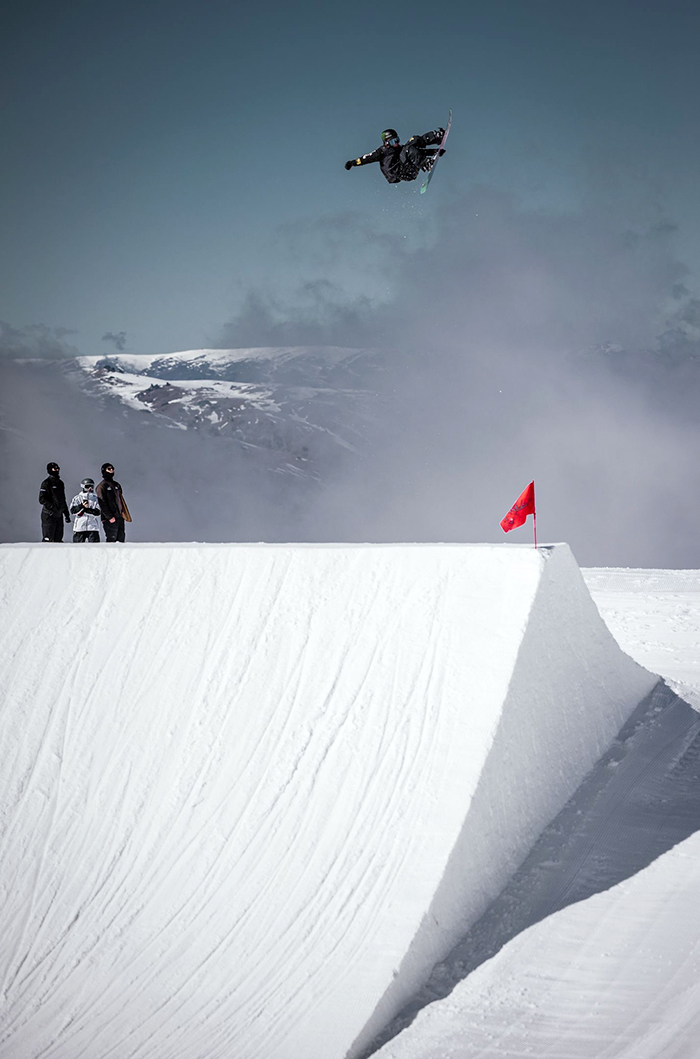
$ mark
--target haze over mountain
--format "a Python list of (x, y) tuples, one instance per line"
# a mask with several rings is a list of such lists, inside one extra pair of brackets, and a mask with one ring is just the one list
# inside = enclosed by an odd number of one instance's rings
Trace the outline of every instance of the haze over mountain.
[(0, 419), (7, 455), (4, 471), (8, 502), (3, 508), (3, 540), (33, 539), (37, 490), (26, 486), (46, 462), (45, 449), (56, 451), (69, 494), (86, 474), (97, 479), (103, 461), (112, 458), (135, 516), (130, 539), (293, 539), (312, 532), (308, 520), (328, 482), (342, 474), (343, 465), (366, 456), (369, 424), (378, 418), (378, 397), (357, 387), (351, 365), (366, 355), (355, 351), (289, 350), (201, 351), (162, 358), (131, 357), (18, 360), (1, 365), (5, 381)]
[[(87, 473), (97, 479), (102, 461), (113, 460), (135, 519), (129, 530), (131, 540), (501, 540), (500, 518), (527, 481), (536, 478), (541, 535), (569, 540), (581, 563), (693, 567), (699, 560), (695, 521), (700, 474), (692, 445), (700, 389), (700, 358), (685, 331), (665, 336), (666, 346), (634, 351), (608, 344), (562, 356), (538, 354), (536, 366), (505, 352), (489, 357), (475, 349), (461, 361), (449, 345), (395, 349), (304, 346), (198, 350), (157, 357), (118, 353), (105, 357), (1, 359), (0, 429), (5, 453), (0, 472), (5, 499), (0, 532), (3, 540), (35, 540), (38, 523), (37, 489), (48, 459), (58, 459), (69, 494)], [(515, 539), (528, 539), (529, 531), (516, 531)]]

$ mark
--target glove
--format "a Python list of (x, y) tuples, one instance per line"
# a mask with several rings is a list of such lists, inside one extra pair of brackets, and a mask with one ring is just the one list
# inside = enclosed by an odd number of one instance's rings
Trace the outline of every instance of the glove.
[(345, 164), (345, 170), (349, 170), (355, 166), (355, 160), (347, 160)]
[(69, 517), (65, 517), (64, 515), (65, 519), (65, 523), (68, 524), (72, 523), (71, 522), (71, 518)]

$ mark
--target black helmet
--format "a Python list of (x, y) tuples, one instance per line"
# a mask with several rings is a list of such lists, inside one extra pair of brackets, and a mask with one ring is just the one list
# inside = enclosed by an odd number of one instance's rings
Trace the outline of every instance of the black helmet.
[(94, 488), (94, 480), (91, 478), (84, 478), (81, 482), (81, 489), (85, 490)]
[(60, 469), (58, 464), (52, 461), (47, 464), (47, 471), (50, 475), (59, 473)]
[(102, 465), (101, 469), (101, 473), (105, 478), (105, 473), (108, 468), (110, 469), (108, 473), (112, 477), (114, 473), (113, 465), (111, 462), (107, 462)]
[(398, 145), (400, 141), (398, 134), (394, 129), (389, 128), (384, 130), (381, 135), (383, 144)]

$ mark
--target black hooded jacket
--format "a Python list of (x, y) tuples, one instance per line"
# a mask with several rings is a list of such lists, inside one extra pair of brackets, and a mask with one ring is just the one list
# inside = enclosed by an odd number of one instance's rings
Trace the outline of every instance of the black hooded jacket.
[(49, 474), (47, 478), (41, 483), (39, 494), (39, 503), (43, 504), (42, 513), (48, 516), (58, 518), (63, 517), (69, 522), (70, 516), (66, 500), (64, 483), (58, 475)]
[(95, 491), (100, 507), (102, 522), (109, 522), (112, 518), (119, 519), (123, 517), (123, 511), (121, 502), (122, 490), (121, 485), (110, 476), (105, 475), (103, 479), (97, 486)]
[(401, 181), (401, 161), (400, 157), (402, 148), (398, 145), (383, 144), (374, 151), (359, 157), (355, 161), (356, 166), (379, 162), (381, 170), (388, 182), (397, 183)]
[(439, 145), (442, 138), (443, 130), (433, 130), (421, 136), (411, 137), (405, 146), (397, 145), (383, 144), (374, 151), (361, 156), (354, 160), (353, 164), (357, 166), (379, 162), (382, 173), (389, 183), (397, 183), (407, 179), (415, 179), (419, 167), (409, 162), (407, 165), (406, 152), (413, 147), (420, 149), (432, 145)]

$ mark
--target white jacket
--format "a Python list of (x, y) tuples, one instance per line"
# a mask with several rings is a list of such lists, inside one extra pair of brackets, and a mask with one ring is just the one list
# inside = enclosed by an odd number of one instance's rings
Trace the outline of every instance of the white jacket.
[[(94, 491), (86, 492), (80, 492), (71, 500), (70, 510), (74, 517), (73, 532), (92, 531), (99, 530), (101, 525), (99, 501)], [(85, 501), (89, 504), (87, 510), (82, 506)]]

